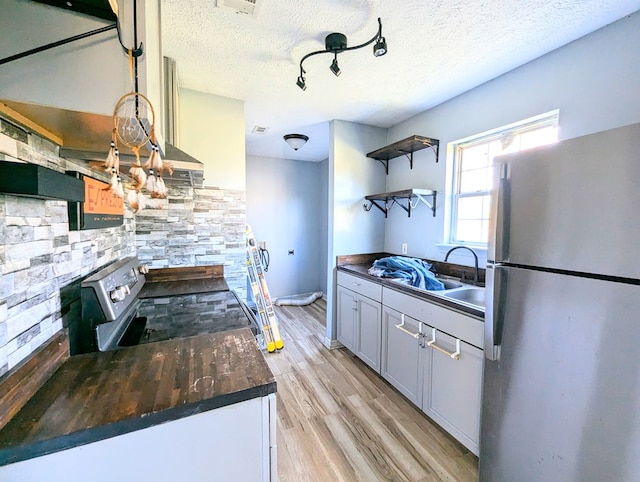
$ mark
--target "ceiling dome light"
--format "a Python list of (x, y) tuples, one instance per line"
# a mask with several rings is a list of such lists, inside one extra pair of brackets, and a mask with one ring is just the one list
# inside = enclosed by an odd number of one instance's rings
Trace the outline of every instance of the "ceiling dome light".
[(303, 62), (308, 58), (315, 55), (325, 53), (334, 53), (335, 57), (330, 67), (335, 76), (339, 76), (341, 71), (338, 65), (337, 58), (338, 53), (351, 50), (359, 49), (369, 45), (375, 42), (373, 50), (374, 56), (378, 57), (387, 54), (387, 48), (386, 40), (382, 35), (382, 26), (381, 19), (377, 18), (379, 26), (377, 33), (371, 39), (364, 43), (351, 47), (347, 47), (347, 37), (341, 33), (331, 33), (325, 37), (325, 50), (321, 50), (312, 52), (303, 56), (300, 62), (300, 74), (297, 80), (297, 84), (303, 91), (306, 90), (306, 85), (304, 75), (306, 72), (303, 68)]
[(339, 76), (341, 73), (341, 71), (338, 65), (337, 58), (337, 53), (336, 56), (333, 61), (330, 67), (330, 69), (334, 74), (335, 76)]
[(385, 55), (387, 52), (387, 47), (386, 40), (384, 37), (380, 37), (376, 43), (373, 48), (373, 52), (374, 56), (379, 57)]
[(287, 143), (290, 147), (296, 151), (305, 145), (309, 138), (305, 135), (301, 134), (288, 134), (283, 136), (283, 138)]

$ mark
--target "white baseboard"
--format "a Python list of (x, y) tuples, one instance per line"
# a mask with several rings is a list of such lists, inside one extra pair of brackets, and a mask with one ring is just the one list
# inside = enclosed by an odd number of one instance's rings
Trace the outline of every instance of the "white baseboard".
[(328, 338), (325, 337), (323, 341), (324, 346), (327, 348), (331, 350), (343, 347), (343, 345), (336, 339), (337, 340), (332, 340)]

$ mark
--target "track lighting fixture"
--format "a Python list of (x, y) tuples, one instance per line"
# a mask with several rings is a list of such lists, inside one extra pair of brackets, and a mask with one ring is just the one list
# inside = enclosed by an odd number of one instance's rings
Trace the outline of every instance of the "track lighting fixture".
[(296, 151), (305, 145), (309, 138), (308, 136), (301, 134), (288, 134), (283, 136), (283, 138), (287, 143), (290, 147)]
[(306, 80), (304, 75), (306, 72), (303, 68), (303, 62), (308, 58), (317, 54), (330, 53), (334, 53), (334, 59), (330, 66), (330, 69), (334, 75), (339, 76), (341, 71), (338, 65), (337, 57), (338, 53), (350, 50), (360, 49), (375, 42), (373, 49), (374, 56), (379, 57), (387, 53), (387, 45), (385, 37), (382, 36), (382, 28), (381, 19), (378, 18), (379, 27), (377, 33), (369, 41), (353, 47), (347, 47), (347, 39), (345, 35), (341, 33), (331, 33), (325, 37), (325, 50), (316, 51), (305, 55), (300, 62), (300, 75), (298, 76), (296, 84), (302, 91), (306, 90)]
[(338, 65), (337, 58), (337, 54), (336, 52), (335, 57), (330, 67), (330, 70), (333, 72), (335, 76), (339, 76), (341, 73), (341, 71)]

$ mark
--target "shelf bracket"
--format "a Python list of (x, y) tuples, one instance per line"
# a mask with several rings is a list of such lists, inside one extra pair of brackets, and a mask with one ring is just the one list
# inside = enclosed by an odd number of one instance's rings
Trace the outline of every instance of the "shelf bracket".
[[(436, 197), (437, 191), (433, 191), (433, 193), (429, 196), (432, 200), (429, 200), (424, 196), (420, 194), (414, 194), (414, 195), (419, 201), (423, 203), (432, 211), (433, 217), (437, 216), (436, 215)], [(409, 200), (409, 205), (411, 208), (411, 204)], [(409, 215), (410, 217), (410, 211), (408, 211)]]
[(389, 160), (375, 159), (377, 160), (384, 166), (386, 175), (388, 175), (388, 170)]
[(401, 208), (407, 212), (409, 218), (411, 215), (411, 208), (412, 210), (411, 202), (410, 198), (406, 198), (407, 200), (407, 204), (406, 206), (399, 202), (396, 197), (393, 197), (394, 202), (396, 202)]
[(413, 167), (413, 151), (409, 151), (411, 152), (404, 152), (405, 158), (406, 156), (409, 161), (410, 168), (412, 171)]
[(385, 201), (384, 207), (383, 207), (374, 200), (369, 200), (369, 206), (365, 202), (363, 205), (363, 209), (367, 212), (371, 210), (373, 206), (375, 206), (384, 213), (385, 217), (386, 219), (388, 215), (388, 212), (391, 206), (388, 205), (388, 202)]

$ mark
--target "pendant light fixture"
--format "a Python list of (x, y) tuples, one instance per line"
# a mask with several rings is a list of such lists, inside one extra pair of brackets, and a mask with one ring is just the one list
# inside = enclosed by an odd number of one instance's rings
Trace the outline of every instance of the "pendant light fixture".
[(309, 138), (308, 136), (301, 134), (288, 134), (283, 136), (283, 138), (287, 143), (290, 147), (296, 151), (305, 145)]
[(386, 40), (382, 35), (382, 28), (381, 19), (377, 18), (379, 26), (377, 33), (367, 42), (351, 47), (347, 47), (347, 39), (345, 35), (341, 33), (331, 33), (325, 37), (325, 50), (316, 51), (305, 55), (300, 62), (300, 72), (296, 84), (302, 91), (306, 90), (306, 86), (305, 71), (303, 67), (303, 62), (308, 58), (315, 55), (326, 53), (334, 53), (334, 60), (330, 65), (330, 69), (334, 75), (339, 76), (341, 71), (338, 65), (337, 57), (339, 53), (346, 51), (359, 49), (367, 46), (375, 42), (373, 49), (374, 56), (379, 57), (387, 53), (387, 45)]

